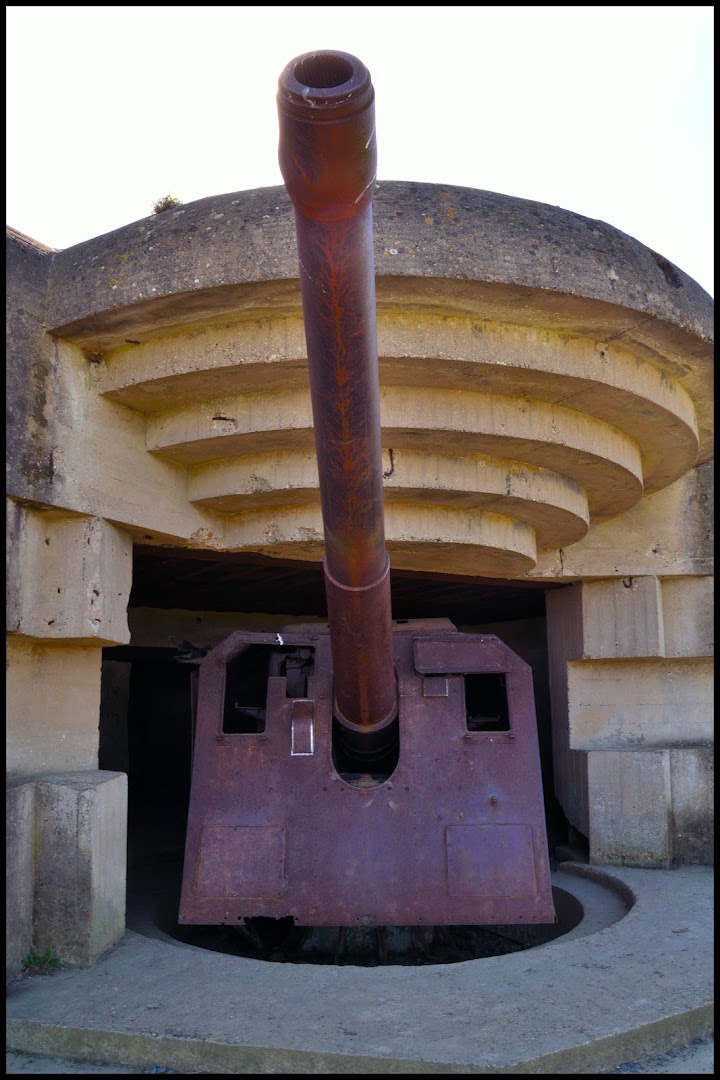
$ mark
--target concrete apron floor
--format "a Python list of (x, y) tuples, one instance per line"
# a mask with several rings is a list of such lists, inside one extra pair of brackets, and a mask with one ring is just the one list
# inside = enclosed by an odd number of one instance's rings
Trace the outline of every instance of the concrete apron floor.
[(664, 1053), (712, 1033), (712, 869), (698, 866), (670, 870), (606, 869), (564, 862), (553, 875), (553, 885), (575, 895), (586, 913), (575, 930), (547, 944), (509, 955), (423, 967), (365, 967), (283, 964), (231, 956), (183, 944), (159, 932), (152, 938), (131, 930), (95, 967), (18, 980), (8, 987), (7, 1046), (11, 1051), (190, 1073), (598, 1073), (650, 1055)]

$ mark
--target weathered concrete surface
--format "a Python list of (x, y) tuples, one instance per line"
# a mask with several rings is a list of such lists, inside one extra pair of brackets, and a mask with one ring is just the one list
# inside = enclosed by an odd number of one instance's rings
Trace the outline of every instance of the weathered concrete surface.
[(610, 750), (593, 750), (587, 754), (588, 780), (590, 861), (596, 865), (669, 867), (672, 859), (670, 758), (668, 751), (635, 749), (631, 752)]
[(571, 749), (582, 750), (639, 750), (710, 746), (713, 739), (713, 664), (710, 658), (637, 659), (602, 661), (581, 660), (568, 662), (568, 716)]
[(638, 504), (612, 520), (596, 523), (586, 536), (570, 547), (557, 551), (540, 553), (537, 566), (527, 577), (556, 579), (581, 580), (585, 578), (616, 576), (706, 576), (714, 573), (713, 507), (714, 503), (714, 461), (708, 461), (688, 473), (666, 489), (646, 496)]
[(665, 649), (665, 656), (712, 656), (714, 649), (714, 578), (710, 576), (669, 578), (661, 580)]
[[(632, 324), (633, 311), (707, 339), (710, 335), (710, 298), (693, 280), (661, 256), (607, 224), (552, 206), (476, 189), (390, 181), (377, 186), (374, 203), (376, 265), (378, 277), (474, 280), (515, 287), (516, 306), (533, 291), (587, 297), (626, 309), (625, 321)], [(193, 319), (202, 308), (203, 290), (224, 287), (228, 294), (238, 285), (298, 279), (297, 258), (291, 205), (283, 186), (205, 198), (170, 213), (148, 218), (60, 253), (54, 262), (49, 326), (77, 337), (91, 335), (94, 327), (123, 322), (118, 309), (144, 302), (155, 303), (157, 312), (167, 312), (170, 298), (188, 293), (195, 309), (186, 313)], [(235, 252), (250, 249), (253, 258), (237, 260)], [(563, 309), (548, 296), (548, 311)]]
[(16, 978), (21, 972), (23, 961), (31, 951), (40, 956), (46, 952), (67, 964), (88, 965), (114, 944), (124, 932), (126, 863), (127, 776), (118, 773), (93, 771), (35, 776), (9, 776), (7, 782), (6, 848), (7, 852), (7, 978)]
[(64, 963), (80, 966), (91, 965), (122, 936), (125, 925), (126, 843), (127, 833), (127, 776), (121, 773), (94, 771), (42, 776), (35, 781), (35, 880), (33, 940), (35, 951), (41, 954), (48, 950)]
[(14, 586), (8, 613), (8, 632), (29, 638), (93, 643), (98, 646), (128, 643), (127, 607), (132, 578), (132, 546), (128, 536), (107, 521), (37, 511), (11, 503), (13, 507), (9, 570)]
[(55, 444), (52, 393), (53, 341), (45, 334), (45, 312), (49, 274), (52, 257), (51, 249), (9, 228), (6, 235), (7, 317), (6, 404), (7, 490), (10, 495), (31, 488), (36, 498), (50, 501), (54, 472), (53, 449)]
[(582, 583), (583, 609), (593, 614), (584, 621), (583, 657), (589, 659), (665, 656), (663, 613), (660, 580), (656, 577), (636, 577)]
[(587, 754), (588, 768), (590, 861), (602, 865), (627, 865), (714, 864), (714, 751), (709, 747), (670, 750), (592, 751)]
[(714, 747), (669, 750), (671, 790), (671, 822), (673, 841), (673, 859), (675, 863), (690, 864), (696, 863), (711, 865), (714, 859)]
[(22, 961), (32, 949), (34, 869), (34, 809), (35, 791), (32, 783), (22, 779), (8, 780), (6, 791), (6, 976), (8, 981), (19, 976), (22, 970)]
[(584, 612), (582, 658), (588, 660), (661, 657), (707, 657), (713, 655), (714, 637), (714, 578), (710, 576), (684, 576), (665, 578), (651, 576), (629, 575), (621, 578), (584, 582), (582, 586), (583, 608)]
[(591, 861), (603, 864), (666, 866), (673, 862), (712, 862), (713, 808), (713, 777), (708, 757), (713, 740), (712, 645), (708, 614), (711, 578), (669, 579), (630, 577), (585, 582), (546, 594), (555, 791), (571, 823), (590, 839)]
[(560, 938), (544, 947), (503, 957), (422, 968), (309, 967), (252, 961), (130, 934), (92, 970), (61, 972), (51, 978), (12, 983), (8, 1003), (8, 1047), (14, 1051), (118, 1062), (140, 1068), (153, 1064), (186, 1072), (446, 1073), (601, 1072), (636, 1058), (682, 1046), (712, 1030), (712, 873), (696, 866), (673, 871), (615, 870), (610, 877), (636, 901), (631, 911), (612, 925), (583, 936)]

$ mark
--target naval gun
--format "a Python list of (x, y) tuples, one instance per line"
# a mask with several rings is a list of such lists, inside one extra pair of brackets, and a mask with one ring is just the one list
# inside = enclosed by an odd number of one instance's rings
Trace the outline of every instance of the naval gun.
[(244, 925), (249, 918), (293, 918), (298, 926), (473, 925), (554, 922), (531, 668), (494, 635), (459, 632), (449, 619), (392, 620), (389, 561), (385, 538), (372, 213), (377, 161), (373, 85), (365, 64), (346, 52), (315, 52), (292, 59), (279, 78), (280, 167), (294, 210), (325, 548), (323, 561), (328, 623), (280, 628), (274, 634), (237, 631), (206, 655), (199, 668), (191, 789), (179, 923)]

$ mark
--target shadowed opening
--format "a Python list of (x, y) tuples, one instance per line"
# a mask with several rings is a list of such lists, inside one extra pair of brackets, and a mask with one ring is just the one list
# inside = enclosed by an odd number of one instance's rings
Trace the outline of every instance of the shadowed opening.
[(510, 731), (509, 712), (505, 673), (483, 673), (481, 674), (464, 674), (466, 722), (468, 731)]
[(314, 649), (310, 647), (290, 647), (280, 648), (274, 645), (252, 644), (242, 649), (227, 665), (222, 730), (224, 734), (252, 734), (265, 732), (268, 685), (268, 677), (284, 677), (286, 681), (286, 696), (292, 698), (304, 698), (307, 694), (307, 678), (312, 674), (314, 665)]
[(342, 85), (350, 80), (353, 74), (353, 67), (350, 62), (340, 57), (329, 54), (321, 54), (303, 60), (294, 68), (294, 76), (298, 82), (310, 88), (327, 89)]
[(554, 924), (475, 926), (471, 925), (350, 927), (328, 926), (312, 927), (296, 925), (292, 916), (277, 919), (262, 917), (249, 918), (239, 925), (225, 924), (217, 926), (178, 926), (177, 921), (177, 902), (168, 897), (155, 906), (139, 931), (153, 937), (157, 931), (185, 944), (215, 952), (277, 963), (366, 967), (444, 965), (507, 955), (544, 945), (572, 931), (584, 917), (583, 904), (571, 893), (554, 885), (552, 892), (558, 921)]

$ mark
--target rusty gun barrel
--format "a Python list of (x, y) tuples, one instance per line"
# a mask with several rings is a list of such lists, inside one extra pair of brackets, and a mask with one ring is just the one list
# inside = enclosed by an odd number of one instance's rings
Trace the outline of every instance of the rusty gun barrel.
[(393, 663), (389, 565), (384, 532), (381, 438), (372, 222), (372, 203), (376, 173), (374, 93), (368, 69), (353, 55), (330, 51), (303, 54), (290, 62), (280, 75), (278, 95), (280, 168), (295, 211), (303, 310), (325, 542), (324, 569), (334, 675), (334, 714), (344, 731), (359, 747), (373, 743), (397, 716), (397, 690)]

